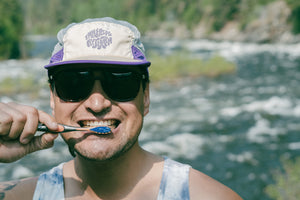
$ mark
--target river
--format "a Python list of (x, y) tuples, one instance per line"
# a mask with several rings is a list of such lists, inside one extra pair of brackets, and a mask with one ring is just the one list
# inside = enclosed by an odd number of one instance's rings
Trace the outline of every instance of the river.
[[(217, 53), (236, 63), (238, 67), (236, 73), (215, 78), (202, 77), (190, 79), (182, 79), (175, 83), (165, 83), (151, 89), (151, 100), (150, 113), (145, 119), (145, 125), (140, 138), (140, 142), (144, 148), (155, 153), (168, 156), (179, 161), (187, 163), (230, 187), (246, 199), (271, 199), (263, 192), (266, 185), (273, 183), (272, 173), (281, 167), (281, 159), (293, 159), (300, 155), (300, 120), (300, 44), (257, 44), (245, 43), (217, 42), (202, 40), (187, 40), (183, 41), (173, 40), (157, 41), (146, 41), (146, 47), (161, 54), (167, 54), (176, 50), (183, 49), (191, 51), (192, 55), (206, 58)], [(0, 181), (15, 179), (36, 175), (50, 168), (60, 162), (72, 159), (64, 143), (60, 137), (53, 148), (31, 154), (19, 161), (9, 164), (1, 164)], [(23, 77), (35, 75), (37, 85), (47, 81), (46, 76), (41, 66), (47, 63), (47, 58), (34, 58), (22, 61), (16, 60), (0, 61), (0, 80), (10, 77)], [(48, 89), (43, 86), (38, 92), (38, 99), (23, 93), (10, 96), (0, 96), (1, 101), (15, 101), (35, 106), (50, 113)]]

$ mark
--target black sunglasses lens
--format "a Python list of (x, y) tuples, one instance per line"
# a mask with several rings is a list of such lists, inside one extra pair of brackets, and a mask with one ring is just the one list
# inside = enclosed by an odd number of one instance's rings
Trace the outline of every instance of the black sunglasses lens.
[(100, 80), (104, 91), (107, 95), (107, 96), (113, 100), (123, 102), (129, 101), (134, 99), (137, 95), (139, 91), (140, 87), (140, 80), (134, 72), (120, 72), (122, 73), (114, 72), (112, 73), (106, 72), (104, 74), (104, 80)]
[[(87, 71), (63, 71), (55, 73), (53, 76), (55, 88), (57, 94), (62, 100), (66, 101), (77, 102), (83, 100), (89, 96), (93, 88), (95, 79), (93, 72)], [(140, 87), (141, 80), (136, 72), (122, 70), (117, 72), (105, 71), (101, 73), (100, 79), (102, 87), (106, 95), (111, 99), (115, 101), (124, 102), (132, 100), (136, 97), (139, 91)]]
[(58, 73), (54, 76), (55, 88), (57, 94), (62, 100), (67, 101), (74, 101), (74, 102), (83, 100), (84, 99), (89, 95), (93, 87), (94, 81), (90, 72), (65, 71), (67, 72), (60, 72)]

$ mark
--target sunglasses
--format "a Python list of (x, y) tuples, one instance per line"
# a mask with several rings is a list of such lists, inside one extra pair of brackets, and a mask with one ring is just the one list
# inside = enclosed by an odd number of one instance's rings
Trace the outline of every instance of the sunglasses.
[(136, 70), (124, 69), (107, 69), (103, 70), (83, 69), (67, 69), (64, 70), (49, 72), (49, 81), (53, 91), (55, 90), (56, 93), (59, 98), (67, 102), (78, 102), (88, 98), (92, 91), (96, 80), (100, 80), (101, 86), (107, 97), (114, 101), (122, 102), (126, 102), (135, 99), (140, 89), (141, 81), (145, 82), (147, 76), (141, 72)]

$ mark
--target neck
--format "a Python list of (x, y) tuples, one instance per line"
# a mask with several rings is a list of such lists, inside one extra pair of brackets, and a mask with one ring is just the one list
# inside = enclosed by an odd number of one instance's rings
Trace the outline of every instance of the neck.
[(86, 192), (90, 191), (95, 194), (99, 197), (103, 197), (107, 196), (111, 197), (111, 194), (117, 194), (125, 196), (139, 183), (141, 179), (147, 175), (153, 167), (156, 162), (161, 161), (161, 159), (159, 159), (155, 156), (145, 151), (136, 143), (130, 150), (123, 155), (119, 157), (112, 160), (104, 161), (91, 161), (86, 159), (79, 156), (76, 157), (73, 163), (73, 176), (71, 177), (76, 177), (79, 188), (82, 188)]
[(106, 181), (110, 180), (119, 179), (123, 176), (125, 176), (132, 171), (137, 172), (136, 170), (141, 169), (141, 168), (145, 161), (147, 153), (141, 149), (138, 145), (134, 145), (130, 150), (121, 156), (110, 160), (103, 161), (99, 161), (89, 160), (78, 155), (75, 159), (75, 169), (76, 173), (81, 179), (86, 180), (84, 179), (90, 180), (102, 178), (105, 178)]

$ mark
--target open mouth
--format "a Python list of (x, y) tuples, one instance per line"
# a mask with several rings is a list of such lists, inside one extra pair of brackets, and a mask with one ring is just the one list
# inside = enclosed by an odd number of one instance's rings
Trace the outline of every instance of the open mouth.
[(97, 127), (101, 126), (108, 127), (111, 129), (113, 129), (117, 128), (120, 123), (120, 121), (112, 119), (108, 120), (98, 120), (100, 121), (92, 120), (88, 120), (80, 121), (79, 123), (81, 127), (86, 127), (88, 128), (93, 127)]

